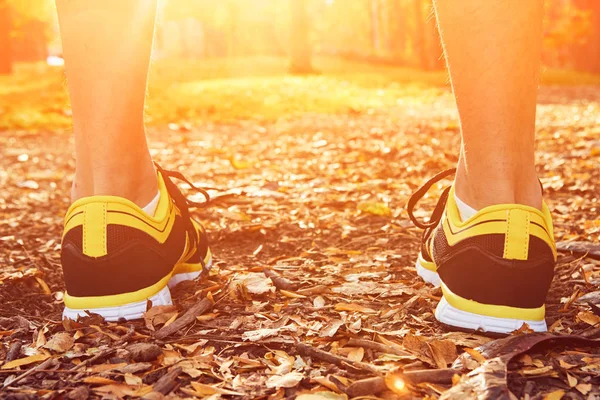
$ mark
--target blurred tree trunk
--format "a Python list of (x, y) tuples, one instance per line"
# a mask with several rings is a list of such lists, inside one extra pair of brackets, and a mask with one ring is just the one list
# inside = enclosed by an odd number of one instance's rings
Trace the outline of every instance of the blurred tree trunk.
[(436, 18), (433, 12), (433, 4), (432, 0), (426, 0), (428, 13), (425, 17), (426, 19), (427, 32), (428, 56), (428, 70), (437, 70), (445, 68), (445, 62), (443, 54), (443, 49), (440, 36)]
[(372, 48), (375, 54), (379, 53), (381, 49), (381, 40), (380, 14), (379, 0), (370, 0), (371, 22), (371, 32)]
[(389, 48), (392, 54), (392, 57), (397, 61), (403, 61), (405, 54), (407, 38), (407, 11), (403, 4), (403, 0), (395, 0), (392, 4), (391, 16), (388, 17), (393, 25), (390, 30), (391, 32), (389, 40), (390, 40)]
[(309, 35), (309, 23), (308, 14), (306, 8), (306, 0), (290, 0), (291, 53), (290, 72), (296, 74), (302, 74), (313, 73), (311, 49)]
[(414, 11), (415, 19), (415, 29), (414, 42), (413, 46), (417, 55), (418, 61), (419, 66), (424, 69), (428, 69), (428, 61), (426, 37), (426, 28), (425, 17), (423, 11), (423, 0), (413, 0)]
[(5, 0), (0, 0), (0, 74), (12, 74), (12, 68), (13, 60), (11, 52), (11, 40), (10, 36), (11, 30), (11, 21), (10, 8)]
[(596, 0), (575, 0), (575, 5), (580, 8), (587, 10), (591, 13), (590, 18), (591, 31), (589, 36), (583, 44), (573, 46), (572, 52), (576, 69), (596, 73), (600, 73), (600, 1)]
[(238, 13), (238, 9), (237, 4), (233, 1), (229, 1), (228, 5), (229, 17), (229, 26), (228, 49), (228, 56), (232, 57), (239, 56), (237, 46), (238, 40), (237, 35)]
[(433, 7), (432, 0), (415, 0), (415, 9), (416, 27), (415, 44), (421, 68), (426, 70), (444, 69), (443, 49), (442, 48), (436, 20), (432, 13)]

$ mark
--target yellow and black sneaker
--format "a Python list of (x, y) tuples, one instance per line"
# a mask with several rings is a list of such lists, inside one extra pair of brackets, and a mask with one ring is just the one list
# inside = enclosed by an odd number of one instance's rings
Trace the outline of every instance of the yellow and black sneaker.
[(467, 220), (462, 221), (455, 201), (454, 186), (445, 188), (427, 224), (420, 222), (413, 215), (414, 207), (434, 183), (456, 172), (452, 169), (436, 175), (412, 195), (407, 205), (408, 213), (414, 224), (424, 230), (421, 250), (416, 264), (417, 272), (425, 281), (441, 287), (443, 296), (436, 309), (435, 316), (440, 322), (454, 327), (498, 333), (509, 333), (520, 328), (525, 323), (535, 331), (546, 331), (545, 312), (545, 298), (552, 282), (556, 260), (556, 249), (550, 212), (545, 202), (542, 210), (518, 204), (503, 204), (486, 207)]
[[(184, 280), (194, 279), (211, 267), (212, 258), (206, 233), (201, 225), (192, 219), (189, 213), (189, 207), (203, 207), (209, 202), (207, 191), (196, 187), (178, 172), (165, 170), (156, 164), (160, 198), (154, 217), (150, 216), (134, 203), (124, 198), (112, 196), (94, 196), (80, 199), (71, 205), (65, 217), (61, 256), (66, 288), (64, 317), (72, 319), (86, 315), (86, 310), (101, 315), (108, 321), (140, 318), (146, 309), (148, 299), (155, 305), (172, 305), (169, 288)], [(206, 202), (198, 203), (187, 200), (170, 178), (181, 179), (204, 195)]]

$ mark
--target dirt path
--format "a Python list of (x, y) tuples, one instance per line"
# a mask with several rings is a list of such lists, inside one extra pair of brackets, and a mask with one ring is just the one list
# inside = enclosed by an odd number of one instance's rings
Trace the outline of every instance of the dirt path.
[[(354, 115), (305, 115), (296, 119), (268, 123), (242, 122), (236, 125), (207, 125), (188, 131), (178, 128), (149, 132), (155, 157), (165, 168), (178, 168), (199, 185), (213, 188), (214, 206), (196, 213), (210, 232), (217, 264), (208, 282), (181, 285), (173, 292), (179, 315), (210, 292), (217, 301), (212, 310), (182, 330), (162, 340), (152, 339), (152, 331), (175, 315), (175, 310), (161, 310), (153, 320), (122, 324), (105, 324), (93, 318), (80, 324), (60, 322), (62, 290), (59, 254), (62, 215), (66, 210), (74, 164), (68, 135), (60, 133), (1, 132), (0, 185), (3, 189), (0, 207), (0, 333), (4, 345), (0, 350), (0, 360), (31, 356), (50, 359), (42, 372), (23, 377), (4, 391), (20, 398), (57, 395), (84, 386), (72, 396), (138, 396), (163, 387), (155, 383), (170, 369), (161, 382), (174, 383), (172, 394), (201, 397), (213, 394), (281, 398), (311, 390), (345, 392), (350, 396), (383, 392), (384, 386), (375, 379), (360, 393), (347, 388), (353, 381), (385, 374), (393, 368), (444, 371), (465, 348), (474, 348), (491, 340), (480, 335), (448, 332), (435, 321), (432, 313), (441, 294), (418, 281), (413, 265), (421, 234), (408, 220), (404, 207), (410, 194), (431, 175), (454, 165), (459, 132), (451, 97), (447, 92), (429, 105), (409, 101), (394, 109)], [(555, 219), (557, 240), (598, 243), (600, 220), (598, 216), (600, 137), (599, 88), (543, 88), (539, 108), (539, 172)], [(566, 391), (574, 399), (598, 392), (600, 352), (590, 344), (567, 341), (517, 358), (510, 366), (509, 388), (518, 396)], [(598, 308), (575, 300), (587, 292), (591, 303), (599, 303), (600, 265), (593, 259), (561, 252), (552, 291), (548, 299), (548, 324), (552, 333), (600, 337)], [(428, 377), (422, 384), (408, 380), (405, 396), (437, 396), (451, 385), (451, 376), (440, 382)], [(148, 365), (121, 348), (132, 342), (158, 343), (163, 353), (147, 357)], [(438, 186), (422, 202), (421, 218), (428, 216), (443, 186)], [(33, 364), (0, 370), (0, 382), (8, 383)], [(297, 345), (297, 341), (321, 349), (338, 359), (323, 359)], [(139, 370), (107, 365), (138, 361)], [(268, 279), (262, 272), (266, 267), (286, 280)], [(75, 373), (66, 371), (100, 353)], [(338, 362), (341, 356), (353, 361)]]

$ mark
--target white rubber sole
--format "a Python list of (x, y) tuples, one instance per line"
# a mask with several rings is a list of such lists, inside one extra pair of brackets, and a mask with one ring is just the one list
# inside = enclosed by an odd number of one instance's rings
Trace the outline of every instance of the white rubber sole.
[(432, 271), (422, 266), (419, 257), (416, 262), (416, 270), (418, 275), (426, 282), (431, 284), (436, 287), (438, 287), (442, 284), (439, 276), (437, 272)]
[(475, 314), (457, 309), (448, 303), (443, 296), (435, 310), (435, 316), (438, 321), (447, 325), (473, 330), (478, 330), (486, 332), (491, 332), (504, 334), (508, 334), (521, 328), (526, 323), (534, 332), (547, 332), (547, 326), (545, 321), (536, 321), (513, 319), (493, 317)]
[[(159, 292), (147, 299), (140, 301), (119, 306), (102, 308), (90, 309), (88, 311), (102, 316), (106, 321), (117, 321), (121, 319), (130, 320), (141, 318), (146, 311), (147, 305), (147, 301), (150, 300), (153, 306), (172, 305), (172, 301), (170, 289), (183, 281), (196, 279), (200, 275), (202, 271), (177, 274), (171, 277), (166, 286), (162, 288)], [(68, 318), (76, 321), (79, 316), (84, 317), (88, 315), (85, 309), (73, 309), (65, 307), (63, 314), (63, 318)], [(212, 267), (212, 254), (206, 265), (207, 270)]]
[[(142, 318), (142, 314), (146, 312), (147, 300), (150, 300), (154, 306), (163, 305), (172, 305), (171, 295), (168, 287), (164, 287), (156, 294), (146, 300), (113, 307), (90, 309), (89, 311), (92, 313), (101, 315), (106, 321), (117, 321), (122, 318), (129, 320)], [(63, 314), (63, 318), (68, 318), (76, 321), (79, 316), (84, 317), (88, 315), (85, 309), (73, 309), (65, 307)]]

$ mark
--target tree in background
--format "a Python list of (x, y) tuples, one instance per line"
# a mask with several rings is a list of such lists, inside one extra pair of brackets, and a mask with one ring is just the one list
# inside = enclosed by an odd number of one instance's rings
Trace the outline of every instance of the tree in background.
[(18, 61), (36, 61), (45, 60), (48, 54), (47, 45), (50, 29), (50, 21), (57, 19), (53, 0), (0, 0), (0, 73), (11, 74), (13, 62)]
[(11, 39), (10, 41), (12, 23), (11, 20), (11, 9), (9, 8), (7, 0), (0, 0), (0, 75), (12, 73), (12, 65), (13, 59), (11, 51)]
[(289, 69), (291, 73), (298, 74), (306, 74), (314, 72), (312, 65), (312, 52), (309, 35), (310, 25), (307, 7), (306, 0), (289, 0), (290, 22), (290, 50), (290, 65)]
[(586, 28), (578, 37), (576, 42), (571, 51), (574, 61), (574, 66), (576, 69), (595, 73), (600, 73), (600, 1), (596, 0), (574, 0), (575, 11), (573, 16), (574, 23), (570, 25), (577, 27), (582, 25)]
[[(215, 57), (241, 57), (261, 55), (288, 57), (290, 71), (296, 73), (313, 73), (312, 58), (313, 54), (330, 55), (363, 62), (400, 65), (428, 70), (443, 70), (444, 64), (435, 19), (432, 13), (432, 0), (292, 0), (284, 1), (262, 0), (162, 0), (155, 50), (159, 56), (196, 58)], [(546, 19), (543, 52), (543, 63), (548, 66), (600, 73), (600, 0), (546, 0)], [(44, 60), (48, 52), (49, 38), (57, 38), (57, 32), (52, 30), (56, 16), (53, 0), (0, 0), (0, 73), (10, 73), (13, 62)]]

